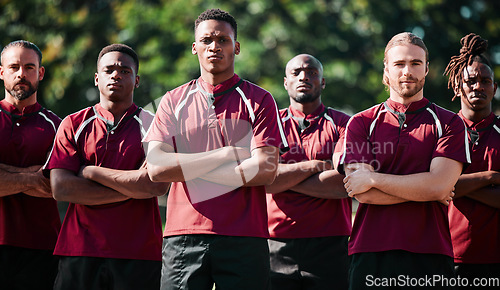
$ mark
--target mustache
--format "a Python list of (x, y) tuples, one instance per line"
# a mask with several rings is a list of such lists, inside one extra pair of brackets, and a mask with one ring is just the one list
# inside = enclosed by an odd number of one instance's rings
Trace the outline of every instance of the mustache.
[(31, 86), (31, 83), (25, 80), (21, 80), (17, 82), (16, 81), (15, 85), (23, 84), (29, 86)]

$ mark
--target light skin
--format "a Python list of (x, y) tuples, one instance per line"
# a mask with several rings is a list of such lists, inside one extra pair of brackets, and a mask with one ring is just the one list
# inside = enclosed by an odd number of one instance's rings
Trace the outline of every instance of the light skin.
[[(478, 122), (489, 116), (492, 111), (491, 106), (491, 102), (495, 94), (497, 88), (497, 84), (494, 80), (494, 75), (491, 69), (485, 64), (478, 62), (474, 62), (463, 70), (464, 81), (461, 83), (462, 87), (455, 90), (456, 95), (460, 97), (462, 114), (465, 118), (474, 122)], [(455, 198), (466, 197), (479, 201), (485, 204), (496, 208), (500, 208), (500, 173), (496, 171), (482, 171), (468, 174), (462, 174), (455, 186)]]
[[(342, 177), (337, 171), (333, 169), (331, 161), (315, 160), (309, 160), (290, 164), (282, 163), (279, 164), (276, 178), (271, 185), (266, 186), (267, 193), (279, 193), (289, 190), (301, 193), (307, 195), (320, 198), (343, 198), (347, 197), (342, 181)], [(301, 54), (291, 59), (288, 63), (285, 70), (284, 86), (288, 93), (290, 99), (290, 103), (293, 108), (307, 115), (315, 111), (321, 104), (321, 92), (325, 87), (326, 83), (323, 77), (323, 69), (321, 63), (315, 58), (309, 55)]]
[(418, 46), (411, 44), (395, 46), (388, 50), (386, 56), (386, 61), (384, 69), (384, 74), (389, 81), (389, 85), (390, 99), (404, 105), (408, 105), (423, 99), (423, 87), (425, 82), (425, 78), (428, 73), (428, 64), (426, 60), (426, 55), (424, 50)]
[[(181, 182), (200, 178), (212, 182), (229, 186), (244, 187), (270, 184), (275, 179), (278, 157), (278, 149), (270, 146), (255, 148), (250, 152), (249, 148), (244, 147), (228, 146), (211, 151), (189, 154), (175, 153), (173, 146), (157, 141), (151, 141), (148, 145), (148, 173), (153, 181), (176, 182)], [(224, 21), (214, 20), (207, 20), (200, 23), (195, 32), (195, 41), (192, 45), (192, 53), (198, 57), (202, 79), (209, 84), (218, 85), (234, 76), (234, 59), (240, 52), (240, 44), (234, 38), (234, 32), (230, 24)]]
[[(350, 196), (355, 198), (362, 203), (388, 205), (411, 201), (423, 202), (428, 201), (438, 201), (448, 206), (454, 195), (453, 189), (462, 169), (462, 163), (445, 157), (437, 157), (431, 160), (430, 171), (413, 174), (401, 175), (384, 174), (376, 172), (372, 166), (362, 163), (353, 163), (346, 165), (344, 183), (346, 190)], [(428, 70), (425, 53), (423, 49), (415, 45), (408, 44), (395, 46), (388, 50), (386, 56), (387, 61), (385, 65), (384, 73), (389, 81), (390, 95), (391, 100), (406, 105), (421, 100), (423, 96), (423, 86)]]
[[(86, 205), (99, 205), (123, 201), (129, 199), (144, 199), (165, 194), (169, 187), (169, 183), (155, 183), (151, 181), (147, 173), (147, 166), (145, 162), (138, 170), (119, 170), (96, 166), (82, 166), (78, 174), (65, 169), (51, 169), (51, 184), (54, 189), (53, 193), (56, 200)], [(133, 102), (133, 91), (139, 84), (139, 77), (136, 73), (133, 59), (125, 53), (117, 52), (109, 52), (102, 57), (98, 65), (98, 70), (95, 76), (95, 84), (100, 90), (100, 105), (113, 114), (116, 123), (121, 119)]]
[[(22, 112), (24, 108), (33, 105), (37, 102), (37, 93), (38, 83), (43, 79), (45, 71), (44, 67), (39, 65), (40, 60), (36, 52), (31, 49), (13, 46), (5, 50), (1, 57), (0, 78), (4, 82), (5, 90), (5, 100)], [(28, 195), (36, 197), (48, 198), (52, 197), (49, 180), (42, 175), (41, 169), (42, 165), (36, 165), (24, 168), (12, 166), (0, 163), (0, 197), (17, 194), (21, 192)], [(18, 96), (24, 95), (21, 100)], [(32, 92), (31, 96), (28, 92)]]

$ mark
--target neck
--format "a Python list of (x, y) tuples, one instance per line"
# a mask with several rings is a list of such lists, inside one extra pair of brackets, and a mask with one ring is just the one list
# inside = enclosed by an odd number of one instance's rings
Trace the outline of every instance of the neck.
[(133, 103), (132, 99), (126, 101), (116, 102), (105, 99), (101, 97), (100, 104), (102, 108), (108, 111), (113, 115), (115, 122), (118, 122), (130, 107)]
[(203, 80), (207, 83), (211, 84), (213, 86), (219, 85), (220, 84), (227, 80), (228, 80), (234, 76), (234, 70), (231, 70), (227, 72), (216, 74), (215, 74), (202, 70), (201, 72), (201, 76)]
[(321, 101), (318, 97), (315, 101), (306, 103), (299, 103), (290, 98), (290, 103), (293, 108), (305, 114), (306, 116), (312, 113), (321, 105)]
[(404, 97), (399, 94), (391, 89), (390, 92), (390, 99), (395, 102), (399, 103), (406, 106), (412, 103), (419, 101), (423, 99), (423, 90), (422, 90), (416, 94), (410, 97)]
[(487, 108), (489, 109), (485, 109), (477, 111), (476, 111), (469, 109), (462, 109), (462, 115), (467, 119), (475, 123), (479, 122), (484, 119), (488, 117), (491, 113), (491, 108)]
[(23, 100), (19, 100), (10, 95), (6, 90), (5, 92), (5, 100), (12, 105), (21, 112), (22, 112), (24, 108), (33, 105), (37, 102), (37, 100), (36, 91), (34, 94), (27, 98)]

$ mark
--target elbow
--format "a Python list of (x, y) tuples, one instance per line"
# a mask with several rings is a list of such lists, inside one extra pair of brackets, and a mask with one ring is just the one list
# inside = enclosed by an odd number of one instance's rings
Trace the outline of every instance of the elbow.
[(266, 169), (265, 171), (264, 169), (264, 174), (262, 174), (262, 184), (267, 186), (268, 185), (272, 185), (274, 182), (277, 176), (277, 170), (272, 170)]
[(156, 182), (161, 182), (161, 173), (158, 167), (157, 166), (153, 166), (149, 164), (148, 163), (147, 172), (147, 173), (151, 181)]
[(68, 201), (68, 197), (63, 190), (59, 189), (56, 188), (58, 187), (52, 187), (52, 192), (53, 198), (57, 201), (67, 202)]
[(430, 191), (430, 199), (431, 201), (442, 200), (446, 199), (450, 194), (453, 190), (453, 187), (443, 186), (441, 187), (436, 187)]
[(156, 183), (151, 193), (154, 196), (162, 196), (166, 194), (169, 191), (170, 187), (170, 183), (164, 182), (160, 182)]

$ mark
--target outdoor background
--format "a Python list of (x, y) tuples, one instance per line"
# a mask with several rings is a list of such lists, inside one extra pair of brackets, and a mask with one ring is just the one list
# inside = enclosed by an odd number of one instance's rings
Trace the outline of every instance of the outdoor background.
[[(111, 43), (127, 43), (139, 53), (141, 85), (135, 92), (135, 102), (141, 106), (146, 106), (169, 90), (199, 76), (197, 57), (191, 54), (194, 20), (205, 9), (218, 7), (231, 13), (238, 21), (238, 40), (241, 44), (241, 54), (236, 57), (236, 72), (242, 77), (263, 87), (271, 92), (281, 108), (288, 106), (288, 97), (283, 87), (284, 66), (289, 59), (299, 53), (310, 53), (323, 62), (327, 86), (321, 97), (325, 104), (352, 114), (385, 100), (388, 96), (381, 82), (383, 67), (383, 54), (385, 45), (392, 36), (403, 31), (410, 31), (423, 38), (430, 52), (430, 72), (426, 80), (424, 95), (435, 103), (455, 111), (459, 109), (459, 101), (451, 102), (452, 93), (447, 88), (447, 80), (442, 74), (451, 56), (459, 52), (459, 39), (472, 31), (489, 40), (491, 58), (495, 66), (500, 63), (500, 0), (409, 0), (405, 1), (385, 0), (244, 0), (218, 1), (186, 0), (125, 0), (121, 1), (87, 0), (0, 0), (0, 46), (19, 39), (26, 39), (38, 45), (43, 52), (43, 64), (46, 68), (46, 75), (40, 86), (39, 101), (61, 117), (98, 102), (98, 92), (93, 82), (97, 56), (101, 48)], [(500, 67), (495, 70), (500, 76)]]
[[(322, 96), (323, 102), (350, 115), (385, 100), (388, 96), (382, 83), (384, 48), (389, 39), (399, 32), (410, 31), (423, 38), (430, 52), (430, 71), (426, 79), (424, 95), (432, 101), (453, 111), (459, 111), (459, 101), (451, 102), (452, 92), (447, 89), (447, 80), (442, 74), (451, 56), (459, 53), (461, 37), (473, 31), (489, 41), (489, 50), (496, 74), (500, 73), (500, 24), (500, 0), (494, 0), (279, 0), (241, 0), (219, 1), (185, 0), (84, 0), (0, 0), (0, 48), (13, 40), (24, 39), (36, 43), (43, 52), (43, 64), (46, 68), (45, 79), (39, 84), (39, 102), (62, 117), (98, 102), (98, 92), (93, 79), (96, 68), (96, 59), (101, 48), (111, 43), (127, 43), (139, 53), (141, 84), (135, 91), (135, 102), (140, 106), (155, 109), (154, 103), (167, 91), (199, 76), (198, 58), (190, 53), (193, 39), (194, 21), (200, 13), (209, 8), (220, 8), (231, 13), (238, 21), (238, 40), (241, 44), (241, 54), (236, 57), (236, 74), (269, 90), (277, 101), (280, 108), (288, 106), (288, 97), (283, 87), (284, 66), (295, 54), (306, 53), (314, 55), (323, 63), (327, 84)], [(62, 216), (66, 205), (60, 203)], [(0, 97), (3, 98), (4, 90), (0, 89)], [(162, 206), (162, 219), (166, 209)]]

